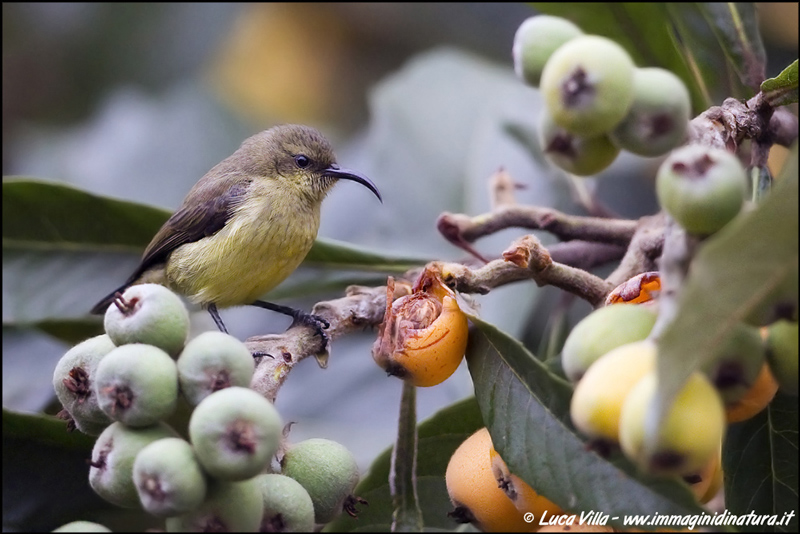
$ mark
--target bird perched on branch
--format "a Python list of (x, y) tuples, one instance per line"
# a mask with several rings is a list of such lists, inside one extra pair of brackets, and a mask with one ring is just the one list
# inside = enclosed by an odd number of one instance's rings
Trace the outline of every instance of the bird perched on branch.
[(292, 308), (263, 301), (258, 299), (282, 282), (300, 265), (312, 246), (319, 228), (321, 203), (332, 186), (339, 180), (351, 180), (364, 185), (382, 201), (380, 193), (374, 183), (365, 176), (338, 166), (330, 143), (319, 131), (303, 125), (280, 125), (261, 132), (245, 140), (239, 149), (214, 167), (193, 186), (181, 205), (163, 225), (148, 245), (138, 266), (125, 283), (100, 301), (90, 311), (102, 315), (118, 294), (134, 284), (156, 283), (166, 286), (208, 310), (220, 330), (228, 332), (217, 309), (241, 305), (254, 305), (292, 316), (296, 321), (312, 325), (325, 338), (323, 328), (329, 326), (323, 319)]

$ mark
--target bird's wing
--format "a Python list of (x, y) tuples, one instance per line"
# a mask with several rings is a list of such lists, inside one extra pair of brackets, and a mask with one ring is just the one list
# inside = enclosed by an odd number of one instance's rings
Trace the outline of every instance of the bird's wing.
[(237, 206), (243, 201), (251, 180), (237, 173), (233, 173), (223, 176), (217, 176), (212, 180), (201, 180), (189, 193), (181, 206), (165, 223), (153, 238), (144, 253), (140, 264), (130, 278), (129, 283), (135, 280), (149, 268), (165, 261), (170, 252), (184, 244), (194, 242), (211, 235), (223, 228)]
[(153, 266), (165, 262), (168, 254), (183, 244), (193, 242), (215, 233), (223, 228), (235, 209), (244, 199), (252, 178), (236, 171), (227, 173), (215, 172), (213, 168), (209, 173), (200, 180), (190, 191), (181, 206), (164, 224), (150, 242), (139, 265), (125, 283), (116, 290), (105, 297), (92, 308), (91, 314), (103, 314), (114, 299), (116, 292), (121, 292), (137, 280), (142, 274)]

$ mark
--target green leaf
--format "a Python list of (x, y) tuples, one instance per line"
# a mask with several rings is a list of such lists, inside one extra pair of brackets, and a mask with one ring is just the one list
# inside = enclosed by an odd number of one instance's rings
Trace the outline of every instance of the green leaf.
[(787, 67), (776, 77), (765, 80), (760, 87), (765, 99), (771, 106), (776, 107), (790, 104), (798, 102), (798, 60), (795, 60), (792, 64)]
[(545, 364), (539, 361), (518, 342), (493, 326), (476, 318), (471, 318), (475, 327), (471, 332), (467, 353), (467, 359), (484, 421), (490, 431), (495, 448), (508, 465), (511, 472), (519, 476), (538, 492), (570, 512), (597, 511), (611, 516), (611, 523), (621, 526), (625, 514), (697, 514), (702, 510), (684, 484), (670, 478), (654, 479), (637, 474), (634, 466), (619, 454), (613, 455), (609, 461), (590, 451), (570, 423), (569, 408), (572, 388), (566, 381), (549, 372)]
[(7, 325), (26, 325), (45, 321), (76, 320), (87, 319), (89, 310), (94, 303), (127, 278), (138, 263), (138, 255), (117, 251), (104, 252), (97, 250), (65, 249), (57, 245), (52, 248), (24, 245), (20, 246), (3, 243), (3, 323)]
[(86, 452), (88, 456), (92, 449), (96, 438), (82, 433), (78, 431), (68, 432), (66, 428), (66, 422), (55, 417), (41, 414), (36, 415), (10, 411), (3, 407), (3, 437), (30, 441), (66, 449)]
[[(47, 321), (53, 329), (57, 322), (64, 320), (71, 322), (85, 320), (90, 307), (110, 290), (126, 279), (137, 265), (142, 251), (169, 216), (169, 212), (149, 206), (96, 195), (62, 183), (16, 177), (10, 177), (3, 180), (3, 273), (4, 277), (3, 318), (5, 324), (32, 324)], [(425, 258), (396, 257), (329, 239), (318, 239), (306, 259), (307, 265), (332, 270), (357, 270), (402, 273), (413, 267), (427, 263)], [(285, 287), (279, 290), (283, 296), (296, 296), (320, 285), (341, 290), (353, 279), (338, 280), (334, 275), (317, 275), (311, 283), (296, 286), (294, 293)], [(65, 328), (58, 327), (63, 336)]]
[(743, 3), (697, 3), (698, 8), (705, 18), (717, 39), (729, 63), (743, 84), (756, 92), (766, 75), (766, 55), (759, 31), (756, 7), (754, 3)]
[(105, 501), (92, 490), (88, 482), (89, 462), (96, 438), (77, 432), (66, 432), (66, 422), (53, 417), (16, 412), (3, 408), (3, 448), (4, 530), (46, 532), (71, 520), (80, 519), (98, 522), (118, 531), (144, 532), (150, 529), (163, 528), (163, 519), (157, 519), (141, 510), (124, 510)]
[[(168, 218), (171, 212), (141, 204), (118, 200), (93, 194), (62, 183), (17, 177), (6, 177), (3, 181), (3, 246), (74, 250), (120, 250), (131, 249), (140, 253)], [(306, 259), (309, 263), (333, 268), (372, 269), (400, 272), (429, 261), (421, 258), (397, 258), (331, 239), (317, 239)]]
[(725, 497), (726, 509), (733, 515), (744, 515), (753, 512), (758, 515), (775, 515), (778, 520), (786, 520), (786, 525), (752, 525), (739, 527), (741, 531), (756, 532), (772, 531), (781, 532), (797, 532), (798, 522), (797, 514), (789, 521), (786, 513), (797, 509), (798, 495), (797, 451), (798, 447), (798, 417), (797, 398), (778, 393), (767, 409), (748, 420), (731, 425), (727, 433), (723, 449), (723, 469), (725, 473)]
[(756, 209), (741, 214), (704, 243), (692, 261), (689, 273), (681, 290), (675, 319), (665, 329), (658, 340), (659, 350), (657, 369), (659, 381), (655, 408), (659, 414), (653, 423), (656, 428), (673, 398), (694, 370), (702, 366), (712, 358), (716, 347), (729, 337), (735, 326), (762, 305), (773, 289), (781, 286), (798, 273), (798, 191), (797, 146), (795, 145), (787, 165), (771, 191)]
[(716, 21), (708, 13), (703, 4), (697, 3), (665, 3), (671, 26), (671, 34), (675, 48), (679, 51), (697, 86), (701, 88), (706, 98), (704, 108), (695, 111), (702, 111), (713, 104), (722, 102), (726, 97), (743, 97), (752, 95), (752, 89), (748, 89), (736, 73), (733, 65), (727, 57), (719, 36), (720, 31), (715, 26)]
[(30, 328), (39, 330), (55, 338), (65, 342), (71, 345), (75, 345), (82, 341), (104, 333), (102, 317), (97, 317), (90, 319), (47, 320), (27, 325)]
[(133, 250), (141, 252), (169, 216), (169, 212), (153, 207), (92, 194), (64, 183), (52, 182), (21, 177), (4, 177), (2, 198), (3, 214), (3, 245), (34, 247), (44, 247), (49, 250), (95, 250), (101, 247), (105, 250)]
[[(426, 529), (435, 528), (452, 530), (458, 525), (445, 514), (452, 509), (447, 492), (444, 478), (447, 464), (455, 449), (470, 435), (484, 426), (475, 398), (468, 398), (443, 409), (418, 425), (417, 492)], [(324, 531), (389, 531), (392, 521), (393, 506), (388, 485), (392, 447), (390, 447), (375, 459), (368, 472), (356, 488), (355, 494), (369, 501), (369, 506), (363, 508), (357, 519), (342, 515), (325, 527)]]
[(267, 299), (276, 300), (304, 297), (319, 297), (323, 295), (333, 295), (333, 298), (340, 298), (342, 289), (352, 285), (358, 285), (371, 287), (385, 285), (387, 281), (387, 274), (358, 272), (350, 271), (317, 269), (304, 267), (277, 288), (268, 293)]
[(670, 3), (666, 6), (670, 17), (671, 29), (670, 35), (674, 47), (681, 57), (683, 63), (689, 74), (691, 85), (702, 97), (698, 100), (693, 99), (695, 113), (700, 113), (722, 98), (724, 91), (714, 90), (723, 84), (721, 69), (711, 67), (717, 61), (712, 51), (710, 40), (712, 32), (699, 30), (694, 22), (702, 18), (694, 4), (678, 4)]
[(393, 273), (402, 273), (414, 267), (422, 266), (433, 258), (425, 258), (397, 257), (370, 250), (366, 248), (346, 243), (341, 241), (323, 238), (317, 238), (303, 263), (315, 266), (322, 266), (333, 269), (369, 270)]

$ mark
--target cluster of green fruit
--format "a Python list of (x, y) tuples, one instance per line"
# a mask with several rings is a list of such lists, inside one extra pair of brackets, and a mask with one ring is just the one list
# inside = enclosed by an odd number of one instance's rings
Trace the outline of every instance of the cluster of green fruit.
[[(596, 310), (574, 328), (563, 347), (562, 362), (566, 376), (575, 384), (570, 415), (577, 429), (588, 436), (599, 451), (618, 446), (629, 457), (649, 473), (678, 476), (692, 482), (696, 497), (705, 503), (720, 486), (719, 457), (726, 424), (750, 418), (768, 405), (778, 389), (797, 396), (797, 335), (798, 279), (796, 270), (733, 330), (729, 339), (718, 347), (711, 361), (686, 381), (661, 429), (645, 429), (648, 409), (656, 390), (656, 344), (648, 338), (656, 319), (656, 309), (648, 304), (617, 304)], [(560, 17), (538, 15), (525, 20), (516, 31), (513, 48), (515, 71), (524, 82), (541, 90), (545, 102), (540, 135), (542, 150), (554, 164), (575, 175), (592, 175), (608, 167), (622, 149), (647, 157), (667, 155), (657, 171), (656, 192), (660, 205), (687, 233), (703, 238), (718, 232), (742, 211), (747, 193), (747, 174), (740, 160), (727, 150), (694, 144), (684, 146), (691, 109), (688, 90), (677, 76), (660, 68), (636, 68), (629, 54), (618, 44), (603, 37), (584, 34), (576, 25)], [(645, 433), (657, 431), (654, 447), (645, 445)]]
[[(55, 369), (53, 382), (56, 394), (76, 428), (90, 435), (99, 435), (93, 449), (89, 472), (90, 486), (105, 500), (124, 508), (138, 508), (165, 519), (166, 531), (259, 532), (311, 532), (316, 524), (329, 522), (344, 510), (352, 512), (356, 498), (351, 495), (359, 479), (358, 467), (351, 453), (341, 444), (325, 439), (310, 439), (291, 445), (286, 444), (282, 419), (271, 402), (249, 387), (255, 368), (253, 357), (242, 341), (222, 332), (205, 332), (186, 342), (189, 330), (189, 313), (180, 298), (162, 285), (145, 284), (129, 287), (107, 310), (104, 322), (106, 333), (77, 344), (64, 355)], [(185, 439), (164, 421), (176, 410), (180, 394), (192, 408)], [(86, 528), (86, 521), (63, 526), (61, 531)], [(279, 469), (273, 469), (273, 458), (282, 453)]]
[(684, 83), (670, 71), (659, 68), (637, 68), (627, 51), (614, 41), (601, 36), (585, 34), (579, 27), (564, 18), (546, 15), (537, 15), (524, 20), (515, 34), (512, 52), (516, 74), (527, 84), (541, 90), (546, 108), (542, 114), (540, 126), (540, 145), (547, 158), (557, 166), (573, 174), (583, 176), (596, 174), (608, 167), (622, 150), (649, 157), (664, 155), (685, 141), (691, 110), (690, 95)]
[(797, 395), (797, 322), (779, 321), (761, 328), (743, 322), (736, 325), (730, 337), (718, 347), (712, 359), (699, 370), (693, 373), (678, 394), (656, 438), (653, 449), (645, 449), (647, 411), (655, 394), (657, 382), (655, 367), (658, 349), (656, 344), (648, 338), (655, 323), (657, 310), (652, 304), (616, 304), (597, 309), (576, 325), (567, 338), (561, 356), (565, 374), (575, 385), (570, 408), (571, 419), (578, 430), (589, 437), (596, 451), (605, 454), (617, 446), (634, 462), (651, 474), (681, 477), (690, 485), (699, 502), (705, 503), (715, 496), (722, 484), (720, 454), (727, 424), (748, 419), (766, 407), (778, 389), (773, 373), (786, 393)]
[(674, 74), (662, 68), (637, 68), (625, 48), (605, 37), (584, 34), (574, 23), (560, 17), (538, 15), (526, 19), (516, 31), (512, 52), (516, 73), (526, 83), (541, 90), (545, 104), (540, 126), (540, 145), (545, 156), (557, 166), (573, 174), (583, 176), (596, 174), (609, 166), (621, 150), (648, 157), (669, 155), (658, 170), (656, 189), (660, 205), (689, 233), (705, 237), (719, 230), (739, 213), (744, 203), (747, 186), (745, 169), (735, 155), (724, 150), (700, 145), (679, 146), (686, 142), (691, 110), (690, 95), (684, 83)]

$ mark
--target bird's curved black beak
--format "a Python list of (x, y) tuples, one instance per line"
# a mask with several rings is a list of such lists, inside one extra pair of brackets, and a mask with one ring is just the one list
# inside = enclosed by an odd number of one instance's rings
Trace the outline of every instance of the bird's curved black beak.
[(343, 179), (357, 182), (368, 188), (382, 203), (382, 197), (377, 187), (370, 179), (363, 175), (351, 170), (340, 168), (338, 165), (334, 164), (322, 171), (322, 175), (336, 179)]

